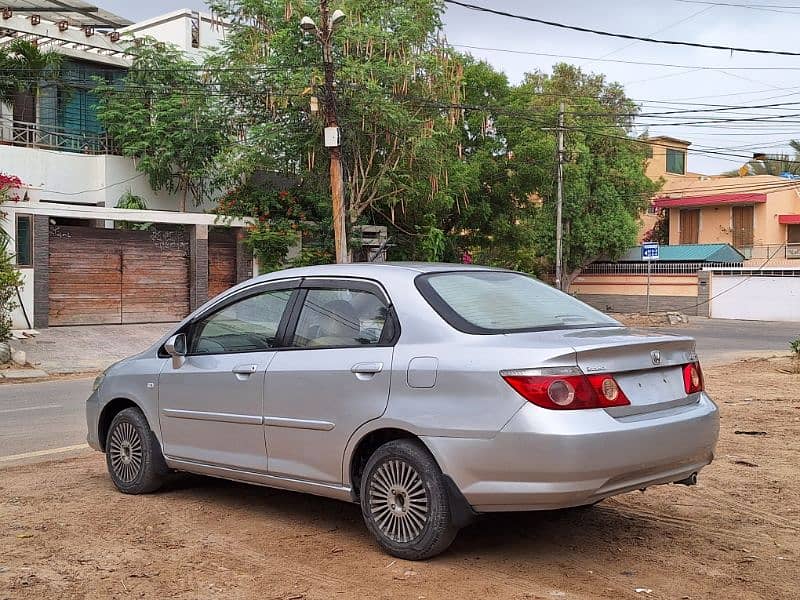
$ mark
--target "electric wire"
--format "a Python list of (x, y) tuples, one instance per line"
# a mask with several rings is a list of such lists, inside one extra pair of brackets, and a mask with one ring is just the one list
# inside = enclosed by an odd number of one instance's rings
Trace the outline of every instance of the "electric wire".
[(562, 29), (602, 36), (660, 44), (698, 48), (767, 55), (794, 56), (800, 56), (800, 52), (777, 50), (737, 47), (718, 44), (706, 44), (693, 42), (672, 40), (665, 40), (627, 34), (615, 33), (589, 28), (561, 23), (489, 8), (456, 0), (443, 0), (447, 4), (456, 5), (471, 10), (539, 24)]

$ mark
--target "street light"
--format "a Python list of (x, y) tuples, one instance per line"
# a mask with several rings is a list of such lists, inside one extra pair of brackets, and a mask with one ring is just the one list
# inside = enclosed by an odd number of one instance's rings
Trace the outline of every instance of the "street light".
[(336, 99), (334, 85), (334, 72), (332, 54), (332, 36), (335, 26), (345, 18), (345, 13), (339, 9), (329, 14), (328, 0), (320, 0), (320, 8), (321, 22), (319, 27), (308, 15), (301, 18), (300, 25), (301, 30), (306, 33), (314, 33), (322, 47), (325, 87), (323, 99), (323, 107), (325, 119), (325, 145), (330, 148), (330, 176), (332, 200), (332, 210), (336, 263), (349, 263), (346, 234), (343, 173), (342, 167), (339, 129), (337, 119)]
[(305, 32), (310, 32), (318, 30), (316, 24), (309, 16), (304, 16), (300, 21), (300, 25), (301, 29)]

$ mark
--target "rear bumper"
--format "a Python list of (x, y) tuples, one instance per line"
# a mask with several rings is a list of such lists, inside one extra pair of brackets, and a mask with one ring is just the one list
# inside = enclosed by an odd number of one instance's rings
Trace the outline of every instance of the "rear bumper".
[(614, 418), (603, 410), (571, 411), (549, 411), (530, 404), (523, 407), (493, 439), (430, 437), (423, 438), (446, 474), (450, 476), (471, 506), (479, 512), (553, 509), (592, 503), (603, 498), (653, 485), (683, 480), (711, 462), (719, 431), (718, 409), (706, 394), (700, 394), (695, 403), (636, 417)]

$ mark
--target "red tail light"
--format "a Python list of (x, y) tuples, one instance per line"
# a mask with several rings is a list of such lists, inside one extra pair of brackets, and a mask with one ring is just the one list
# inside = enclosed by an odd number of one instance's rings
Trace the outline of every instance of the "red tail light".
[(683, 376), (686, 395), (699, 392), (704, 391), (704, 385), (702, 373), (699, 362), (690, 363), (683, 366)]
[(598, 408), (629, 405), (629, 401), (612, 376), (608, 374), (585, 375), (577, 368), (545, 368), (501, 371), (501, 377), (524, 398), (540, 407), (556, 410), (568, 410)]

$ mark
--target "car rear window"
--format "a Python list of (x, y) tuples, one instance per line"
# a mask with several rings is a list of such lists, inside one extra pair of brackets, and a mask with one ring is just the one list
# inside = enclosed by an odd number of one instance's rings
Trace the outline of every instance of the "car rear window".
[(620, 326), (618, 322), (582, 302), (531, 277), (518, 273), (498, 271), (457, 271), (425, 274), (416, 278), (416, 285), (423, 296), (440, 315), (455, 328), (467, 333), (486, 334), (544, 330)]

